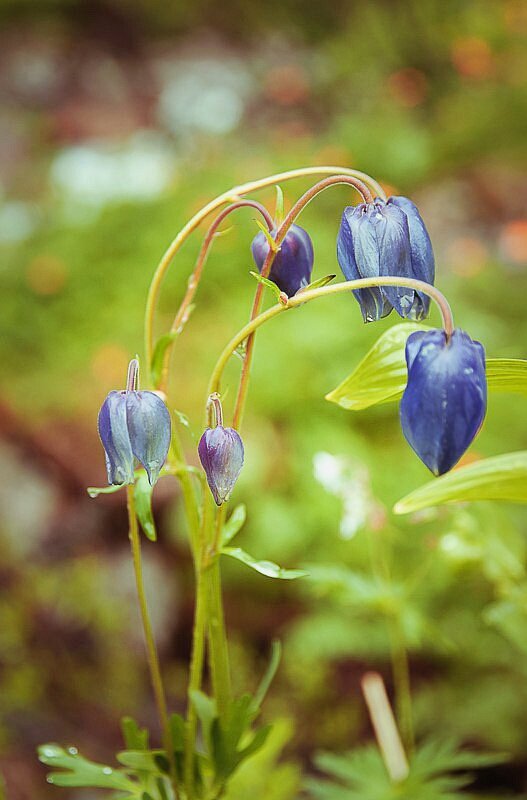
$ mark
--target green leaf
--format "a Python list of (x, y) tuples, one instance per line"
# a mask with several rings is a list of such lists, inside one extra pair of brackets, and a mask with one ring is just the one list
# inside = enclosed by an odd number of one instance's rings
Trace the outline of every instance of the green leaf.
[(302, 570), (293, 570), (283, 569), (273, 562), (264, 560), (258, 561), (240, 548), (224, 547), (221, 552), (238, 560), (260, 573), (268, 577), (289, 580), (307, 576), (309, 574)]
[(102, 487), (88, 487), (86, 491), (91, 498), (95, 498), (101, 494), (110, 494), (116, 492), (125, 488), (125, 484), (121, 485), (113, 485)]
[[(399, 400), (406, 386), (407, 374), (405, 359), (405, 347), (408, 336), (413, 332), (430, 330), (429, 326), (406, 322), (394, 326), (382, 334), (352, 373), (338, 386), (326, 396), (327, 400), (335, 403), (348, 410), (359, 411), (379, 403)], [(519, 359), (497, 359), (487, 359), (486, 370), (489, 391), (517, 393), (527, 397), (527, 360)]]
[(157, 759), (161, 756), (166, 759), (165, 751), (161, 750), (128, 750), (117, 753), (116, 757), (119, 762), (124, 766), (135, 771), (142, 772), (146, 772), (150, 774), (162, 774), (164, 771), (160, 763)]
[(396, 514), (404, 514), (428, 507), (451, 502), (485, 500), (502, 500), (523, 503), (527, 502), (527, 451), (519, 451), (482, 460), (457, 469), (422, 486), (397, 502), (393, 509)]
[(56, 744), (47, 744), (38, 748), (39, 760), (48, 766), (62, 770), (57, 772), (50, 772), (47, 778), (48, 782), (58, 786), (69, 787), (93, 787), (113, 789), (128, 792), (131, 796), (136, 796), (139, 788), (137, 783), (128, 778), (123, 771), (105, 765), (92, 762), (79, 755), (75, 748), (70, 748), (66, 750)]
[(311, 290), (313, 289), (320, 288), (328, 284), (336, 278), (336, 274), (329, 274), (312, 282), (307, 286), (300, 289), (297, 293), (297, 295)]
[(257, 218), (254, 219), (256, 224), (264, 235), (266, 239), (271, 251), (276, 254), (280, 248), (276, 246), (276, 242), (268, 228), (267, 225)]
[(180, 332), (179, 330), (162, 335), (157, 341), (154, 348), (150, 368), (150, 379), (153, 386), (158, 386), (162, 370), (164, 357), (167, 349), (177, 338)]
[(222, 544), (227, 545), (242, 528), (246, 520), (246, 506), (243, 504), (239, 504), (234, 510), (224, 525), (222, 531)]
[(271, 650), (271, 656), (268, 666), (254, 695), (251, 706), (251, 711), (254, 717), (258, 713), (278, 669), (280, 663), (282, 650), (280, 641), (276, 639), (272, 641)]
[(130, 717), (124, 717), (121, 721), (121, 729), (126, 748), (128, 750), (147, 750), (149, 742), (149, 731), (145, 728), (140, 728), (136, 721)]
[(146, 472), (141, 472), (136, 481), (134, 489), (135, 508), (138, 520), (144, 533), (150, 541), (156, 541), (157, 535), (152, 510), (152, 497), (153, 487), (150, 486)]
[(333, 402), (348, 410), (358, 411), (376, 404), (396, 399), (402, 392), (406, 383), (407, 373), (404, 354), (406, 340), (411, 333), (430, 329), (425, 326), (414, 323), (403, 323), (394, 326), (383, 333), (351, 374), (331, 392), (325, 396), (328, 401)]
[(254, 271), (250, 271), (250, 275), (252, 276), (260, 283), (271, 289), (278, 301), (279, 299), (280, 301), (281, 291), (278, 286), (272, 281), (268, 278), (264, 277), (258, 273)]
[(198, 717), (201, 723), (203, 731), (203, 735), (206, 742), (210, 743), (211, 731), (213, 721), (217, 718), (217, 710), (215, 701), (199, 690), (192, 690), (189, 694), (190, 699), (194, 706)]

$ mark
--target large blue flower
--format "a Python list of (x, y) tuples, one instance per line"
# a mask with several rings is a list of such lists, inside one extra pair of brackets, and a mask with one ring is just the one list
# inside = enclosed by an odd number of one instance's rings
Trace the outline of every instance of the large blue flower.
[[(344, 209), (337, 240), (337, 258), (347, 280), (372, 277), (395, 276), (418, 279), (432, 284), (434, 279), (434, 258), (430, 239), (416, 206), (405, 197), (392, 197), (386, 202), (378, 198), (372, 203), (364, 203)], [(365, 322), (375, 321), (389, 314), (393, 307), (404, 318), (419, 320), (427, 316), (430, 302), (425, 294), (403, 287), (373, 287), (354, 291), (355, 296), (359, 302)]]
[(109, 483), (117, 485), (134, 483), (134, 457), (143, 465), (147, 473), (150, 484), (154, 485), (167, 456), (170, 443), (171, 431), (170, 415), (164, 403), (158, 395), (149, 391), (110, 391), (100, 410), (98, 418), (98, 430), (106, 455), (106, 463)]
[(448, 341), (443, 329), (412, 333), (408, 338), (406, 346), (406, 357), (408, 372), (407, 385), (400, 404), (400, 415), (403, 432), (407, 440), (419, 457), (435, 475), (440, 475), (451, 469), (466, 451), (480, 428), (486, 413), (486, 384), (484, 347), (461, 330), (456, 328)]
[[(299, 226), (293, 224), (288, 231), (273, 261), (269, 277), (278, 287), (290, 297), (294, 295), (298, 290), (307, 286), (310, 282), (314, 259), (313, 245), (307, 232)], [(253, 240), (251, 247), (254, 260), (260, 272), (261, 272), (270, 247), (264, 232), (259, 232)], [(275, 237), (276, 229), (271, 232), (271, 237)]]

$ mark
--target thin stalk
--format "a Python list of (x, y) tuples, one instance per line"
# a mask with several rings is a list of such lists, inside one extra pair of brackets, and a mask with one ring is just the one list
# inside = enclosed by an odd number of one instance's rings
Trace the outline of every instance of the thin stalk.
[(405, 780), (409, 773), (409, 766), (406, 754), (404, 750), (382, 678), (376, 673), (366, 673), (361, 682), (362, 688), (380, 751), (388, 773), (392, 782), (396, 784)]
[(215, 526), (212, 543), (207, 565), (208, 604), (209, 628), (209, 652), (213, 689), (219, 716), (224, 717), (228, 710), (231, 698), (231, 688), (229, 658), (225, 626), (221, 587), (220, 558), (221, 533), (224, 517), (224, 505), (216, 510)]
[(342, 167), (327, 166), (303, 168), (275, 174), (261, 179), (236, 186), (221, 194), (206, 205), (195, 214), (180, 231), (168, 247), (160, 261), (152, 279), (145, 309), (144, 331), (145, 339), (145, 353), (148, 367), (152, 361), (154, 337), (153, 325), (162, 281), (174, 257), (188, 237), (201, 223), (210, 214), (226, 203), (238, 201), (241, 196), (288, 180), (316, 175), (340, 174), (354, 176), (368, 184), (376, 195), (385, 200), (386, 196), (382, 188), (373, 178), (359, 171)]
[[(204, 238), (192, 273), (188, 281), (185, 294), (172, 324), (170, 333), (174, 334), (181, 330), (189, 316), (191, 310), (190, 306), (198, 287), (207, 258), (218, 229), (224, 220), (233, 212), (241, 208), (252, 207), (260, 213), (270, 232), (273, 228), (273, 218), (265, 207), (257, 201), (247, 199), (243, 199), (230, 205), (221, 211), (211, 224)], [(166, 393), (168, 380), (169, 365), (174, 343), (172, 342), (165, 351), (158, 389)]]
[(256, 330), (269, 320), (292, 308), (298, 307), (315, 299), (332, 295), (375, 286), (401, 286), (425, 293), (435, 301), (440, 310), (446, 335), (450, 337), (454, 328), (453, 315), (447, 300), (441, 292), (433, 286), (425, 282), (413, 278), (391, 277), (366, 278), (338, 283), (299, 292), (288, 300), (285, 304), (279, 303), (266, 310), (245, 325), (231, 340), (226, 346), (218, 359), (210, 379), (208, 390), (208, 395), (220, 391), (222, 374), (231, 356), (242, 343)]
[[(276, 246), (278, 249), (285, 238), (290, 227), (300, 214), (315, 197), (326, 189), (334, 185), (345, 184), (353, 186), (360, 194), (364, 202), (371, 203), (374, 199), (368, 187), (355, 176), (344, 175), (340, 174), (326, 178), (308, 189), (297, 201), (286, 216), (276, 234), (275, 239)], [(254, 333), (248, 337), (233, 417), (233, 428), (240, 428), (247, 395), (254, 342)], [(264, 286), (260, 283), (256, 289), (250, 319), (254, 319), (258, 314), (262, 303)], [(268, 277), (277, 251), (270, 249), (262, 267), (261, 273), (262, 277)]]
[(392, 672), (395, 694), (396, 715), (402, 740), (406, 751), (410, 758), (413, 753), (415, 744), (414, 739), (411, 687), (409, 662), (404, 635), (399, 617), (393, 616), (388, 619)]
[(136, 587), (144, 633), (148, 665), (163, 738), (163, 744), (169, 760), (174, 788), (177, 797), (177, 791), (175, 785), (175, 771), (174, 754), (166, 700), (160, 668), (157, 650), (148, 611), (143, 578), (140, 540), (137, 519), (135, 511), (134, 486), (127, 486), (127, 504), (129, 524), (129, 537), (131, 545)]
[(188, 702), (186, 728), (186, 742), (184, 760), (184, 782), (186, 790), (187, 798), (192, 798), (194, 794), (194, 758), (197, 727), (197, 716), (194, 704), (191, 698), (191, 693), (200, 690), (201, 686), (205, 651), (205, 640), (207, 609), (207, 585), (202, 570), (198, 564), (196, 571), (196, 604), (194, 620), (192, 653), (191, 660), (188, 691), (189, 697)]

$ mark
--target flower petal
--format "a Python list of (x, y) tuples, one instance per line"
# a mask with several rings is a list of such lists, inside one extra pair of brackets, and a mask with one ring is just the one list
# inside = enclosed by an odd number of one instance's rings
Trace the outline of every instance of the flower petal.
[(133, 455), (128, 430), (126, 412), (126, 392), (111, 391), (107, 396), (100, 410), (98, 418), (98, 431), (105, 451), (108, 482), (115, 485), (130, 484), (134, 483)]
[(129, 391), (126, 395), (126, 408), (128, 428), (132, 450), (134, 455), (144, 467), (147, 473), (150, 484), (154, 485), (158, 478), (160, 470), (165, 462), (170, 444), (171, 432), (171, 424), (169, 412), (161, 398), (153, 392), (147, 391)]

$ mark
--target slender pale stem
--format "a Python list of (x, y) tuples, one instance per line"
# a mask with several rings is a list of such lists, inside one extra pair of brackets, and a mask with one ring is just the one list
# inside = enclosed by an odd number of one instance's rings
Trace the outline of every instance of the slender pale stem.
[(409, 278), (391, 277), (366, 278), (338, 283), (300, 292), (288, 299), (286, 304), (277, 304), (263, 312), (244, 326), (231, 340), (225, 347), (216, 364), (209, 383), (208, 394), (220, 391), (221, 377), (228, 361), (237, 348), (256, 330), (269, 320), (288, 310), (305, 304), (315, 299), (332, 295), (375, 286), (400, 286), (410, 288), (428, 295), (435, 301), (440, 310), (446, 335), (450, 337), (454, 328), (453, 316), (448, 302), (442, 293), (433, 286), (425, 282)]
[(144, 586), (142, 567), (141, 550), (138, 526), (135, 510), (134, 486), (127, 486), (127, 504), (129, 523), (129, 537), (131, 545), (136, 587), (145, 639), (147, 658), (151, 680), (163, 737), (163, 744), (169, 760), (173, 781), (175, 776), (174, 754), (166, 700), (155, 641), (149, 615)]
[[(374, 199), (368, 187), (355, 176), (341, 175), (332, 176), (318, 182), (303, 194), (297, 201), (286, 216), (276, 234), (275, 239), (276, 247), (279, 248), (291, 226), (299, 215), (316, 196), (326, 189), (334, 185), (345, 184), (353, 186), (360, 194), (364, 202), (371, 203)], [(247, 394), (254, 342), (254, 332), (247, 340), (242, 369), (233, 417), (233, 428), (240, 428)], [(258, 314), (262, 304), (264, 286), (260, 283), (256, 289), (250, 319), (254, 319)], [(270, 249), (263, 264), (261, 272), (262, 277), (268, 277), (277, 251)]]
[(153, 352), (153, 323), (162, 281), (174, 257), (188, 237), (201, 223), (210, 214), (226, 203), (237, 201), (243, 195), (292, 179), (318, 175), (344, 174), (354, 176), (368, 184), (377, 196), (385, 199), (385, 194), (381, 186), (369, 176), (359, 171), (342, 167), (328, 166), (303, 168), (275, 174), (261, 179), (236, 186), (223, 193), (214, 199), (197, 212), (186, 224), (171, 243), (164, 254), (155, 272), (150, 286), (145, 311), (145, 353), (148, 365), (151, 364)]
[(361, 684), (378, 744), (389, 776), (394, 783), (402, 782), (408, 775), (409, 771), (408, 761), (400, 737), (382, 678), (376, 673), (367, 673), (363, 678)]
[[(224, 208), (212, 222), (203, 240), (194, 269), (188, 281), (186, 293), (174, 318), (170, 332), (172, 334), (178, 333), (184, 325), (191, 310), (190, 306), (198, 287), (206, 261), (215, 237), (222, 222), (233, 212), (241, 208), (251, 207), (260, 213), (270, 232), (273, 228), (273, 219), (268, 210), (259, 202), (248, 199), (243, 199)], [(169, 365), (174, 343), (173, 341), (165, 350), (158, 388), (165, 393), (167, 389)]]
[(207, 568), (209, 631), (209, 651), (213, 689), (220, 717), (224, 717), (228, 710), (230, 704), (231, 692), (230, 669), (222, 599), (220, 565), (220, 555), (221, 535), (226, 507), (222, 506), (216, 510), (215, 524), (211, 549), (209, 555)]

